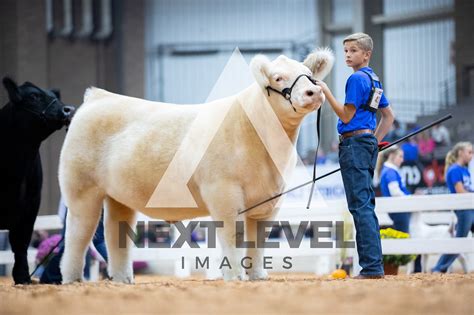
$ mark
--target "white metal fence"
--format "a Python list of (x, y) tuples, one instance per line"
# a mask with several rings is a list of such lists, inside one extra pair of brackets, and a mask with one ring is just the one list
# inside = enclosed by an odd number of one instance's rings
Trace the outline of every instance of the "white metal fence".
[[(474, 193), (462, 194), (428, 195), (381, 198), (376, 199), (376, 212), (381, 225), (386, 225), (392, 223), (386, 213), (395, 212), (409, 212), (430, 211), (423, 214), (423, 220), (429, 224), (450, 224), (451, 218), (447, 210), (465, 210), (474, 209)], [(439, 239), (404, 239), (382, 240), (383, 254), (431, 254), (454, 253), (474, 253), (474, 238), (441, 238)], [(190, 270), (183, 270), (181, 263), (182, 258), (186, 260), (196, 256), (204, 257), (209, 256), (211, 261), (217, 259), (220, 255), (220, 249), (210, 249), (203, 247), (201, 243), (201, 248), (197, 249), (185, 248), (173, 249), (165, 248), (161, 249), (151, 248), (134, 248), (133, 255), (135, 260), (148, 261), (166, 260), (175, 265), (175, 275), (182, 276), (189, 275)], [(304, 204), (296, 204), (288, 205), (282, 209), (276, 219), (280, 221), (288, 221), (292, 224), (298, 224), (302, 221), (333, 221), (342, 220), (347, 208), (346, 200), (337, 200), (327, 201), (327, 208), (319, 210), (307, 210)], [(266, 249), (265, 255), (275, 257), (289, 256), (294, 257), (310, 257), (338, 255), (340, 250), (336, 248), (320, 249), (310, 248), (309, 241), (303, 241), (300, 248), (290, 248), (286, 242), (280, 242), (280, 248)], [(50, 230), (62, 228), (62, 224), (58, 216), (39, 216), (35, 224), (35, 230), (45, 229)], [(12, 264), (14, 260), (11, 251), (0, 251), (0, 264)], [(217, 271), (212, 268), (206, 272), (208, 277), (213, 278), (217, 276)], [(34, 262), (37, 250), (29, 250), (29, 261)], [(357, 255), (355, 250), (350, 250), (351, 254), (354, 255), (354, 265), (357, 266)], [(355, 273), (359, 272), (356, 267)]]

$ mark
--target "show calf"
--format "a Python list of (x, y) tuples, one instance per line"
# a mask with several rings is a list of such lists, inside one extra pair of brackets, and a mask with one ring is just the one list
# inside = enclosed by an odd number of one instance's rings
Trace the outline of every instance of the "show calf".
[[(306, 57), (303, 63), (281, 56), (272, 61), (262, 55), (253, 57), (250, 67), (256, 82), (236, 95), (204, 104), (180, 105), (153, 102), (111, 93), (97, 88), (91, 88), (86, 91), (83, 104), (79, 109), (71, 124), (61, 152), (59, 172), (60, 186), (68, 208), (65, 252), (61, 265), (64, 283), (82, 280), (85, 252), (98, 223), (103, 203), (105, 207), (105, 230), (109, 259), (109, 273), (113, 280), (128, 283), (133, 282), (130, 239), (126, 247), (119, 248), (119, 221), (134, 227), (137, 210), (151, 217), (171, 221), (177, 221), (210, 215), (214, 220), (224, 222), (224, 228), (217, 230), (224, 254), (234, 268), (223, 271), (225, 281), (247, 278), (243, 269), (235, 267), (240, 265), (240, 259), (245, 256), (251, 257), (253, 266), (247, 273), (251, 280), (267, 278), (262, 262), (263, 248), (248, 248), (246, 253), (234, 244), (244, 235), (236, 235), (235, 223), (238, 219), (245, 222), (246, 240), (255, 240), (258, 220), (272, 220), (277, 211), (277, 198), (239, 216), (238, 211), (283, 191), (285, 184), (283, 173), (295, 160), (295, 146), (301, 122), (305, 116), (319, 108), (326, 99), (314, 79), (324, 79), (332, 67), (334, 58), (329, 49), (318, 49)], [(276, 148), (267, 148), (268, 143), (262, 143), (262, 133), (275, 131), (262, 123), (256, 126), (250, 115), (267, 122), (269, 108), (279, 123), (284, 137), (276, 142)], [(217, 126), (218, 130), (205, 148), (205, 153), (200, 157), (201, 146), (195, 150), (182, 152), (183, 146), (188, 149), (208, 136), (207, 132)], [(189, 190), (195, 202), (194, 206), (180, 206), (182, 195), (175, 183), (181, 181), (185, 177), (184, 190)], [(156, 192), (161, 183), (161, 204), (150, 205), (151, 196)], [(199, 116), (210, 117), (201, 129), (193, 127)], [(196, 165), (188, 181), (183, 170), (189, 169), (189, 165)], [(165, 180), (175, 163), (176, 176)]]
[(2, 82), (8, 93), (9, 101), (0, 111), (0, 144), (1, 148), (0, 161), (0, 229), (9, 229), (9, 239), (15, 259), (13, 270), (13, 277), (16, 284), (26, 284), (31, 283), (28, 267), (27, 252), (40, 204), (42, 181), (42, 170), (39, 149), (42, 142), (55, 131), (68, 124), (75, 108), (64, 104), (59, 99), (59, 91), (42, 89), (27, 81), (19, 86), (9, 78), (5, 77)]

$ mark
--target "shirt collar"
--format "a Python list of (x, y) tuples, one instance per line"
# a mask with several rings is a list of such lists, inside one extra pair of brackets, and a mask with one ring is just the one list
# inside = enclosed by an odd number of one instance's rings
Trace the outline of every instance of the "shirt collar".
[(393, 169), (397, 171), (399, 171), (399, 168), (395, 165), (392, 163), (388, 161), (387, 160), (384, 164), (385, 167), (388, 167)]
[(366, 67), (362, 67), (364, 68), (359, 69), (359, 71), (364, 70), (364, 71), (373, 72), (373, 70), (368, 66)]

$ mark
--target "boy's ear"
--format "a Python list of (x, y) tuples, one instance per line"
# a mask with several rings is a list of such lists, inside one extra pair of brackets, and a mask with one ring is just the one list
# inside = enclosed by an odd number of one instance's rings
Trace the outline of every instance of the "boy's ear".
[(22, 100), (20, 92), (17, 85), (15, 81), (8, 77), (4, 77), (3, 80), (3, 84), (7, 91), (9, 96), (10, 101), (13, 103), (18, 103)]
[(313, 75), (316, 79), (320, 80), (324, 79), (331, 70), (333, 66), (334, 62), (334, 55), (331, 49), (327, 47), (323, 48), (318, 48), (307, 56), (303, 63), (306, 66), (312, 71)]
[(252, 59), (250, 63), (250, 68), (255, 79), (260, 86), (266, 88), (269, 84), (269, 76), (271, 63), (270, 61), (266, 56), (259, 54), (252, 58)]
[(367, 58), (369, 61), (372, 55), (372, 50), (369, 50), (365, 53), (367, 53)]

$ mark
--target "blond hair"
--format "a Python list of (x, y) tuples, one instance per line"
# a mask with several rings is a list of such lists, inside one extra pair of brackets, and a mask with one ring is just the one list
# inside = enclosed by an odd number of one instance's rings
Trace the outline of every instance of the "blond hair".
[(367, 34), (358, 32), (360, 33), (355, 33), (350, 35), (345, 38), (344, 37), (343, 44), (344, 44), (348, 41), (355, 41), (357, 46), (362, 49), (366, 51), (372, 51), (373, 49), (373, 41), (371, 37)]
[(395, 145), (394, 145), (380, 153), (377, 163), (375, 171), (376, 177), (380, 181), (381, 171), (385, 162), (389, 159), (390, 155), (391, 155), (398, 152), (403, 150), (401, 148)]
[(445, 167), (444, 171), (445, 177), (446, 179), (447, 172), (449, 167), (456, 162), (459, 156), (459, 152), (468, 148), (468, 147), (472, 147), (472, 143), (466, 141), (464, 142), (460, 142), (456, 143), (452, 149), (447, 153), (445, 160)]

